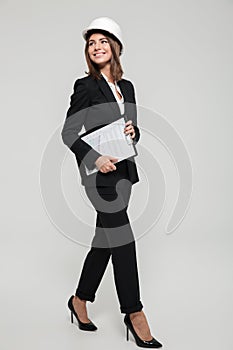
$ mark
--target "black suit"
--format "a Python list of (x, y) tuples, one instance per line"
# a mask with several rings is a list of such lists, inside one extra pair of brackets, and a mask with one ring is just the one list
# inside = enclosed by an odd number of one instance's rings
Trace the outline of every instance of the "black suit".
[[(86, 257), (75, 294), (85, 300), (94, 301), (96, 292), (111, 256), (113, 266), (115, 283), (122, 313), (129, 313), (140, 311), (143, 306), (140, 300), (139, 283), (137, 267), (135, 241), (127, 213), (128, 204), (133, 184), (139, 181), (134, 157), (116, 163), (116, 170), (106, 173), (98, 171), (97, 175), (86, 175), (84, 164), (91, 170), (95, 165), (95, 160), (101, 155), (93, 149), (78, 136), (83, 124), (87, 132), (113, 122), (121, 117), (119, 106), (108, 84), (103, 76), (97, 81), (90, 76), (75, 80), (74, 88), (62, 133), (63, 142), (75, 153), (82, 180), (87, 195), (97, 212), (95, 233), (91, 248)], [(133, 85), (130, 81), (123, 79), (118, 82), (124, 98), (125, 114), (133, 123), (136, 135), (134, 139), (134, 144), (138, 142), (140, 135), (137, 125), (136, 104)], [(119, 199), (113, 212), (98, 207), (102, 199), (107, 203), (107, 207), (111, 207), (116, 199)], [(97, 196), (95, 190), (99, 190)], [(119, 181), (125, 179), (129, 181)]]

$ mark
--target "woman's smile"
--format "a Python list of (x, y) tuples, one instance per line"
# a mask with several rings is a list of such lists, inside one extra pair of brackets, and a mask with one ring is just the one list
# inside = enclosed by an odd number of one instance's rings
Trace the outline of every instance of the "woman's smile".
[(104, 55), (106, 53), (104, 52), (97, 52), (99, 53), (94, 53), (95, 58), (96, 57), (100, 57)]

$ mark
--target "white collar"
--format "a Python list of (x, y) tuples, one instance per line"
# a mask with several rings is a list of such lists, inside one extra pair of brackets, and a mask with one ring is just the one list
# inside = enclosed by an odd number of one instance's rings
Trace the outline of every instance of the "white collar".
[(101, 72), (101, 73), (105, 79), (108, 83), (109, 84), (117, 85), (116, 84), (116, 80), (114, 83), (110, 82), (109, 82), (108, 78), (105, 74)]

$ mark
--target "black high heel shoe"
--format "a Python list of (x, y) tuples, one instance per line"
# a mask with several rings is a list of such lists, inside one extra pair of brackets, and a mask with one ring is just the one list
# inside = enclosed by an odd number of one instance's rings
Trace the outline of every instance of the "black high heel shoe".
[(126, 336), (127, 342), (129, 339), (129, 329), (134, 337), (137, 345), (140, 347), (151, 348), (158, 348), (162, 347), (162, 343), (158, 342), (153, 336), (152, 339), (148, 341), (146, 340), (142, 340), (136, 333), (133, 327), (129, 314), (126, 314), (124, 318), (124, 322), (126, 325)]
[(72, 301), (74, 297), (73, 294), (68, 301), (68, 306), (71, 312), (71, 323), (73, 323), (73, 315), (75, 316), (78, 322), (79, 328), (80, 330), (89, 331), (93, 331), (97, 330), (97, 327), (91, 321), (87, 323), (84, 323), (80, 321), (77, 314), (74, 309)]

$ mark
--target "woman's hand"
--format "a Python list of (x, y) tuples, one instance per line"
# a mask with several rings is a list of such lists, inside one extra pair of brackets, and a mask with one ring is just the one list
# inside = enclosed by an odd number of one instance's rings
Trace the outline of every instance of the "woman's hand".
[(95, 162), (96, 165), (99, 171), (103, 172), (101, 173), (106, 173), (110, 171), (116, 170), (116, 166), (113, 163), (118, 161), (118, 159), (114, 157), (106, 155), (107, 156), (100, 156)]
[(129, 134), (130, 134), (131, 138), (134, 139), (136, 134), (135, 135), (135, 130), (133, 125), (132, 124), (132, 120), (128, 120), (130, 121), (127, 121), (125, 125), (124, 132), (126, 135)]

